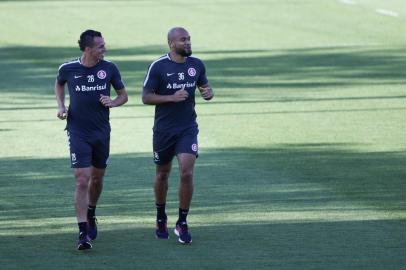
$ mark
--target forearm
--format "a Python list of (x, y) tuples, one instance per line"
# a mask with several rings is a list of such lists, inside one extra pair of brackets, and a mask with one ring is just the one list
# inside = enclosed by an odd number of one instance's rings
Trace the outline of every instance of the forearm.
[(198, 88), (200, 92), (202, 97), (206, 100), (211, 100), (214, 96), (214, 92), (213, 90), (209, 84), (204, 84), (206, 85), (199, 86)]
[(65, 108), (65, 95), (64, 86), (59, 85), (56, 81), (54, 90), (57, 103), (59, 109), (60, 108)]
[(142, 97), (142, 101), (144, 104), (151, 105), (155, 105), (164, 103), (173, 102), (172, 96), (170, 95), (158, 95), (154, 93), (149, 92), (147, 93), (143, 93)]
[(112, 106), (110, 107), (116, 107), (120, 106), (124, 104), (128, 101), (128, 95), (124, 89), (120, 89), (122, 90), (117, 91), (117, 97), (113, 100), (112, 101)]

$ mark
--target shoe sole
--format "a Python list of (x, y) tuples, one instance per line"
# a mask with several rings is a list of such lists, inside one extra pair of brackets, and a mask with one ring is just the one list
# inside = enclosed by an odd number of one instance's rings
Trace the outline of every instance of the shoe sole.
[(87, 242), (86, 243), (82, 243), (78, 245), (77, 249), (80, 250), (85, 250), (92, 249), (92, 247), (91, 243)]
[(185, 245), (193, 243), (192, 242), (192, 238), (190, 242), (186, 242), (181, 240), (179, 236), (179, 233), (175, 227), (174, 232), (177, 237), (178, 235), (178, 242), (180, 242), (180, 243)]
[(155, 233), (155, 238), (158, 239), (163, 239), (164, 240), (169, 239), (169, 232), (167, 236), (168, 237), (161, 237), (157, 235), (159, 234)]

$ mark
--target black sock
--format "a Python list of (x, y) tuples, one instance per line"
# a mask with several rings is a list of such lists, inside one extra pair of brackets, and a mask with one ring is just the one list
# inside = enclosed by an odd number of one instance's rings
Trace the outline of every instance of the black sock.
[(79, 224), (78, 222), (79, 231), (80, 233), (84, 232), (82, 233), (87, 233), (87, 222), (80, 222)]
[(183, 209), (179, 208), (179, 218), (177, 222), (178, 223), (186, 222), (187, 214), (188, 216), (189, 209)]
[(89, 218), (94, 218), (95, 216), (96, 206), (94, 206), (88, 205), (87, 216)]
[(166, 203), (160, 204), (156, 203), (157, 215), (157, 220), (166, 220), (167, 218), (167, 216), (165, 210)]

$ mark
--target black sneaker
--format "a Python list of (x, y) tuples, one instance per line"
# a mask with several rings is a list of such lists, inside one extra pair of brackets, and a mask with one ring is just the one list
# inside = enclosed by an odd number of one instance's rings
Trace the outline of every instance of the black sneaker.
[(157, 239), (168, 239), (169, 237), (169, 235), (167, 227), (167, 220), (165, 219), (158, 219), (156, 223), (156, 229), (155, 234)]
[(96, 217), (89, 218), (88, 216), (88, 236), (90, 239), (91, 240), (95, 240), (97, 236), (97, 221)]
[(175, 226), (174, 232), (178, 237), (178, 241), (183, 244), (188, 244), (192, 243), (192, 237), (188, 230), (188, 226), (186, 222), (179, 222), (181, 223), (176, 223), (176, 228)]
[(83, 232), (80, 232), (79, 237), (77, 248), (79, 250), (84, 250), (91, 249), (92, 247), (90, 240), (87, 234)]

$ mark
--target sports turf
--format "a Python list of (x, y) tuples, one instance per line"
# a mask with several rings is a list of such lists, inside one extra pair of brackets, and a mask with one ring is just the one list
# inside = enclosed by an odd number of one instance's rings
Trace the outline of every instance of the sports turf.
[[(406, 38), (400, 30), (406, 27), (406, 4), (401, 1), (340, 1), (328, 0), (292, 1), (0, 1), (0, 97), (0, 269), (343, 269), (401, 269), (406, 263), (406, 175), (405, 171), (406, 59), (404, 52)], [(177, 25), (185, 26), (191, 34), (194, 54), (205, 61), (209, 79), (217, 95), (212, 102), (197, 99), (200, 153), (195, 172), (195, 192), (189, 219), (193, 242), (191, 246), (181, 246), (172, 233), (168, 242), (154, 239), (154, 204), (152, 186), (154, 171), (151, 154), (153, 107), (141, 105), (140, 94), (143, 78), (150, 62), (167, 51), (165, 34), (169, 28)], [(119, 66), (130, 96), (129, 104), (111, 111), (112, 136), (110, 164), (105, 181), (105, 188), (98, 206), (99, 236), (90, 252), (75, 251), (77, 233), (73, 202), (74, 182), (69, 164), (64, 122), (57, 119), (53, 85), (59, 64), (80, 55), (75, 43), (80, 33), (89, 27), (103, 32), (109, 50), (107, 57)], [(176, 165), (171, 176), (168, 203), (169, 226), (173, 227), (176, 220), (178, 174)], [(392, 15), (384, 15), (376, 10), (393, 10)]]

